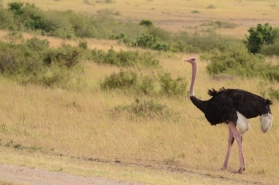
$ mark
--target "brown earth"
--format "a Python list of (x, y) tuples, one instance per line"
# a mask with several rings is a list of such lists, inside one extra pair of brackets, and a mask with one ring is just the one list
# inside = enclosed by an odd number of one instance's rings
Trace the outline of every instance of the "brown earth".
[(139, 183), (134, 183), (116, 180), (108, 179), (97, 177), (90, 177), (80, 176), (58, 172), (52, 172), (44, 170), (38, 169), (33, 169), (26, 167), (22, 166), (4, 165), (0, 165), (0, 179), (3, 181), (7, 181), (13, 183), (21, 184), (36, 185), (92, 185), (139, 185)]

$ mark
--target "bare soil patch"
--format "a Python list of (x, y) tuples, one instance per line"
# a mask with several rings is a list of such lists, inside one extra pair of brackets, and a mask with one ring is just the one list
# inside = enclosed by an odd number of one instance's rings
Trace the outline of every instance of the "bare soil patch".
[(33, 169), (26, 167), (22, 166), (4, 165), (0, 165), (0, 179), (6, 181), (8, 181), (14, 183), (33, 185), (78, 185), (76, 184), (83, 185), (135, 185), (139, 185), (139, 183), (124, 182), (124, 181), (108, 179), (104, 178), (96, 177), (92, 177), (80, 176), (58, 172), (52, 172), (44, 170), (38, 169)]

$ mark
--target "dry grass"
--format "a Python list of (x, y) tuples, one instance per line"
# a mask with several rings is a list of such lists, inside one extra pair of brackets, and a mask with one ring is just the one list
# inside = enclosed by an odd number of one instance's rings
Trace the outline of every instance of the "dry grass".
[[(130, 104), (134, 102), (135, 96), (119, 92), (106, 92), (100, 91), (98, 83), (103, 76), (119, 70), (115, 67), (98, 65), (89, 61), (84, 63), (85, 73), (83, 78), (87, 84), (86, 88), (77, 90), (50, 89), (32, 85), (22, 86), (0, 77), (0, 96), (4, 97), (0, 107), (1, 163), (23, 164), (33, 166), (50, 169), (63, 167), (66, 172), (131, 179), (135, 181), (143, 181), (153, 184), (223, 184), (219, 177), (226, 177), (228, 184), (240, 184), (240, 182), (270, 184), (279, 184), (279, 162), (279, 119), (276, 113), (279, 112), (278, 102), (274, 102), (272, 109), (274, 116), (273, 128), (266, 134), (261, 133), (258, 119), (251, 119), (252, 128), (244, 137), (244, 149), (247, 165), (247, 170), (242, 176), (231, 173), (239, 167), (237, 148), (235, 144), (230, 160), (228, 172), (219, 171), (225, 156), (228, 132), (226, 125), (210, 126), (202, 114), (192, 105), (187, 96), (178, 98), (152, 97), (156, 102), (160, 102), (179, 114), (179, 119), (175, 119), (171, 116), (167, 119), (138, 119), (132, 120), (121, 114), (112, 117), (109, 112), (117, 106)], [(130, 21), (153, 18), (161, 26), (173, 31), (187, 29), (206, 21), (223, 19), (243, 25), (233, 30), (220, 30), (221, 33), (240, 37), (244, 37), (244, 33), (249, 27), (262, 21), (275, 21), (274, 17), (278, 10), (270, 6), (275, 1), (232, 1), (220, 2), (216, 0), (209, 1), (186, 1), (176, 0), (169, 2), (140, 0), (129, 2), (123, 0), (110, 4), (99, 4), (92, 1), (94, 5), (87, 5), (80, 1), (69, 0), (65, 1), (35, 1), (28, 0), (24, 2), (33, 2), (46, 9), (71, 9), (95, 14), (98, 9), (109, 8), (121, 12), (119, 19)], [(208, 99), (207, 89), (224, 87), (244, 89), (258, 94), (267, 87), (260, 86), (261, 79), (229, 79), (213, 80), (205, 73), (206, 62), (200, 60), (196, 94), (202, 99)], [(197, 172), (187, 178), (183, 177), (186, 173), (172, 172), (165, 170), (156, 170), (128, 167), (124, 169), (110, 164), (81, 162), (70, 157), (61, 158), (51, 155), (47, 157), (46, 153), (65, 156), (74, 156), (74, 158), (97, 158), (112, 161), (116, 159), (128, 163), (152, 164), (154, 166), (165, 166)], [(167, 57), (166, 55), (157, 56), (163, 68), (175, 76), (181, 76), (190, 80), (191, 74), (191, 67), (182, 61), (191, 56), (190, 54)], [(87, 39), (90, 48), (108, 49), (113, 45), (115, 49), (128, 49), (112, 41)], [(53, 48), (64, 42), (77, 43), (77, 41), (67, 41), (48, 37)], [(8, 33), (0, 31), (0, 37), (4, 39)], [(214, 9), (206, 9), (209, 4), (217, 5)], [(201, 14), (192, 14), (191, 10), (199, 10)], [(267, 85), (279, 88), (277, 83)], [(141, 99), (148, 99), (148, 97), (137, 96)], [(272, 57), (271, 61), (275, 63), (277, 59)], [(17, 151), (10, 148), (18, 146)], [(29, 34), (22, 34), (27, 39)], [(34, 150), (30, 155), (29, 150)], [(204, 174), (202, 177), (196, 174)]]
[[(124, 162), (154, 163), (158, 165), (167, 165), (185, 169), (189, 169), (214, 176), (224, 176), (232, 179), (236, 178), (230, 173), (239, 167), (237, 148), (234, 147), (230, 162), (229, 172), (219, 172), (218, 170), (221, 166), (224, 158), (227, 141), (228, 129), (224, 124), (213, 127), (207, 122), (201, 112), (197, 111), (188, 98), (167, 98), (161, 97), (153, 99), (169, 107), (180, 115), (180, 119), (169, 119), (132, 120), (121, 114), (113, 117), (108, 112), (118, 105), (127, 105), (134, 101), (134, 96), (116, 92), (102, 92), (96, 88), (100, 77), (117, 69), (113, 67), (96, 65), (89, 62), (86, 64), (85, 77), (90, 85), (85, 89), (78, 92), (59, 89), (48, 89), (32, 85), (24, 86), (2, 79), (0, 95), (6, 98), (2, 101), (0, 114), (1, 122), (0, 128), (2, 146), (6, 146), (13, 139), (12, 147), (38, 149), (43, 152), (86, 158), (98, 158), (112, 161), (118, 159)], [(250, 182), (278, 183), (278, 169), (279, 161), (277, 157), (279, 153), (278, 148), (278, 135), (279, 129), (278, 116), (274, 114), (274, 124), (271, 130), (266, 134), (260, 133), (258, 119), (251, 120), (252, 128), (244, 137), (244, 150), (247, 162), (247, 171), (241, 178)], [(207, 99), (206, 90), (210, 88), (228, 87), (245, 89), (255, 93), (260, 93), (259, 85), (260, 80), (256, 79), (212, 80), (205, 72), (206, 63), (201, 60), (196, 90), (196, 94), (203, 99)], [(174, 74), (190, 78), (191, 68), (188, 64), (183, 62), (184, 57), (188, 59), (188, 56), (177, 56), (177, 59), (161, 58), (162, 66)], [(279, 111), (278, 102), (271, 107), (274, 113)], [(39, 163), (35, 158), (34, 163)], [(158, 182), (154, 184), (166, 184)]]
[[(180, 0), (166, 1), (144, 0), (137, 0), (131, 1), (121, 0), (113, 1), (113, 3), (96, 3), (99, 1), (91, 0), (71, 0), (55, 1), (43, 0), (39, 2), (35, 0), (25, 0), (24, 2), (34, 3), (38, 6), (46, 10), (48, 9), (65, 10), (73, 10), (87, 14), (97, 14), (98, 11), (104, 9), (109, 9), (113, 12), (119, 12), (118, 15), (113, 16), (118, 20), (125, 21), (138, 22), (143, 19), (147, 19), (152, 20), (155, 24), (170, 31), (175, 32), (182, 30), (193, 31), (200, 31), (199, 25), (206, 22), (213, 21), (218, 21), (218, 20), (230, 22), (240, 25), (239, 27), (232, 31), (228, 31), (232, 36), (236, 36), (243, 39), (247, 31), (251, 26), (255, 26), (259, 23), (264, 23), (268, 22), (274, 26), (279, 26), (278, 15), (279, 5), (275, 0), (257, 1), (250, 0), (244, 1), (240, 1), (230, 0), (226, 1), (212, 0), (208, 1), (204, 0), (188, 1)], [(3, 1), (5, 6), (9, 2), (14, 2), (11, 0)], [(221, 30), (220, 33), (227, 34), (227, 29), (225, 30)], [(193, 13), (191, 12), (196, 10), (200, 13)]]

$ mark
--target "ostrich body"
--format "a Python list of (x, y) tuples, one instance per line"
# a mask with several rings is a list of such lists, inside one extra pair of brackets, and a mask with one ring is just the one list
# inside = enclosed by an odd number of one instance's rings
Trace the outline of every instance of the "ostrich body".
[(195, 96), (194, 89), (197, 73), (198, 66), (197, 62), (195, 58), (191, 58), (185, 61), (192, 64), (192, 76), (190, 88), (190, 98), (193, 104), (204, 113), (206, 118), (211, 125), (214, 125), (222, 123), (226, 123), (229, 128), (229, 133), (227, 153), (223, 165), (221, 169), (226, 170), (228, 166), (228, 162), (232, 145), (235, 139), (237, 141), (239, 154), (240, 166), (239, 173), (242, 173), (246, 168), (242, 147), (242, 136), (249, 128), (249, 124), (247, 119), (256, 117), (260, 116), (261, 129), (264, 133), (268, 131), (272, 124), (272, 116), (271, 111), (269, 106), (272, 102), (259, 96), (243, 90), (237, 89), (228, 89), (222, 88), (218, 91), (213, 89), (208, 91), (208, 95), (213, 96), (208, 100), (200, 100)]

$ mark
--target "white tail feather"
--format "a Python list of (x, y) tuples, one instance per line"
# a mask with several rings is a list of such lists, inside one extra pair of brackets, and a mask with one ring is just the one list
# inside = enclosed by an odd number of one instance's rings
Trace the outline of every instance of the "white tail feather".
[(236, 123), (237, 125), (238, 131), (239, 129), (240, 134), (243, 134), (248, 131), (248, 130), (250, 126), (250, 125), (246, 117), (244, 117), (241, 113), (237, 112), (237, 114), (238, 118)]
[(265, 133), (270, 129), (272, 125), (272, 121), (273, 117), (272, 114), (268, 113), (261, 115), (260, 118), (261, 130)]

